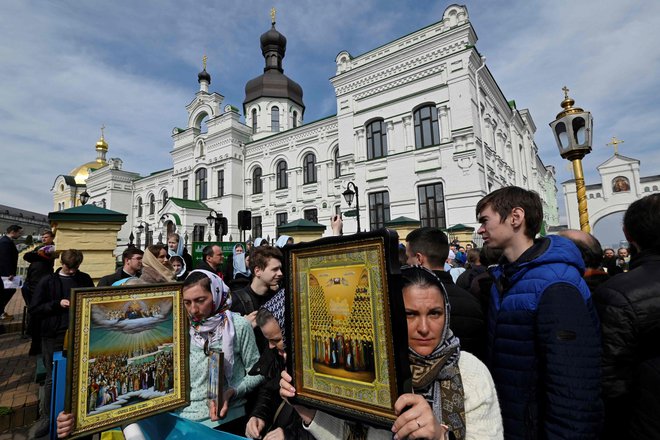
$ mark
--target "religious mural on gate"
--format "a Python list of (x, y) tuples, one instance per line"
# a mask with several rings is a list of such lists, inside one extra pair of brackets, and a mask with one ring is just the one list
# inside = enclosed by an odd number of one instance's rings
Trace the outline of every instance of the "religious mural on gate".
[(619, 177), (614, 178), (612, 182), (612, 189), (613, 193), (623, 192), (627, 192), (630, 191), (630, 186), (629, 181), (626, 177), (622, 176), (617, 176)]

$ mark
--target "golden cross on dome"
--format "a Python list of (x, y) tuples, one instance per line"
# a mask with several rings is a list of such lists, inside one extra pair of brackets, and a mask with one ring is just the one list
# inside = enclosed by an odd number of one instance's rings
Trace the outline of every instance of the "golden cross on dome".
[(611, 142), (606, 144), (606, 145), (615, 147), (614, 148), (614, 153), (615, 155), (618, 154), (618, 145), (625, 142), (625, 141), (617, 139), (616, 136), (613, 136)]
[(565, 98), (567, 99), (568, 98), (568, 94), (569, 90), (565, 85), (562, 89), (563, 90), (565, 94)]
[(207, 57), (205, 54), (202, 59), (203, 61), (203, 70), (206, 70), (207, 62)]
[(270, 12), (271, 18), (271, 23), (274, 25), (276, 21), (276, 9), (273, 7)]
[(104, 138), (104, 129), (106, 128), (104, 124), (102, 124), (101, 129), (101, 138)]

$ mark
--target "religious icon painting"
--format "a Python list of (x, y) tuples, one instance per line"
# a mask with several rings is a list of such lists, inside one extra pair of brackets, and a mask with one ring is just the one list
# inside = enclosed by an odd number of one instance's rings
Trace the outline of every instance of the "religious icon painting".
[(207, 400), (215, 402), (216, 412), (218, 417), (224, 402), (223, 401), (224, 363), (224, 353), (220, 350), (211, 348), (209, 349), (208, 362), (208, 375)]
[(394, 404), (399, 395), (408, 387), (410, 374), (407, 362), (407, 334), (401, 293), (396, 295), (399, 270), (397, 259), (398, 240), (395, 232), (382, 230), (348, 237), (332, 237), (285, 248), (287, 267), (287, 335), (292, 335), (292, 340), (286, 340), (288, 368), (293, 372), (293, 384), (297, 391), (296, 401), (302, 404), (317, 407), (342, 417), (382, 426), (389, 426), (395, 418)]
[(181, 285), (175, 283), (144, 286), (126, 286), (78, 289), (72, 290), (68, 349), (66, 410), (75, 416), (73, 438), (94, 433), (187, 405), (189, 401), (189, 387), (187, 346), (189, 338), (188, 327), (182, 300)]

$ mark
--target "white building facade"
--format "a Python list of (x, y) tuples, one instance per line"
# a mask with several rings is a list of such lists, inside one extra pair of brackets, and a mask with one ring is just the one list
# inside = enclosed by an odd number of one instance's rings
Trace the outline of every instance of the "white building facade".
[[(354, 57), (344, 50), (336, 57), (337, 73), (332, 79), (337, 101), (337, 114), (311, 123), (304, 123), (303, 88), (283, 74), (282, 62), (287, 40), (273, 27), (260, 38), (266, 66), (263, 74), (247, 82), (242, 117), (237, 107), (223, 104), (223, 96), (209, 91), (211, 79), (205, 69), (197, 76), (201, 88), (186, 108), (189, 115), (186, 127), (173, 129), (172, 168), (143, 177), (122, 170), (121, 162), (111, 158), (107, 166), (91, 172), (85, 183), (92, 202), (128, 214), (128, 222), (120, 234), (120, 243), (127, 243), (129, 234), (140, 232), (145, 243), (156, 241), (159, 235), (174, 230), (197, 241), (208, 239), (209, 229), (206, 219), (212, 209), (228, 218), (228, 236), (239, 239), (237, 211), (250, 210), (253, 222), (246, 236), (276, 238), (278, 226), (302, 218), (328, 225), (333, 214), (351, 210), (342, 196), (350, 181), (357, 185), (360, 204), (359, 214), (363, 231), (383, 227), (388, 220), (403, 216), (420, 220), (423, 225), (445, 228), (458, 224), (477, 226), (474, 209), (479, 199), (501, 186), (516, 185), (537, 191), (543, 200), (546, 224), (558, 225), (558, 215), (554, 167), (544, 166), (533, 138), (536, 127), (529, 111), (516, 109), (515, 102), (507, 101), (476, 48), (477, 37), (464, 6), (451, 5), (438, 22), (364, 54)], [(59, 176), (53, 188), (55, 210), (73, 193), (71, 176)], [(345, 217), (345, 233), (356, 231), (355, 217)]]

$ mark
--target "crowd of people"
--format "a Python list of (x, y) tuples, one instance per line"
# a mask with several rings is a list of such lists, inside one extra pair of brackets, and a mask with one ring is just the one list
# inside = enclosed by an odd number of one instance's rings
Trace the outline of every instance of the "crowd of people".
[[(483, 244), (451, 242), (439, 228), (423, 227), (409, 233), (400, 249), (402, 296), (408, 328), (408, 355), (413, 378), (412, 392), (400, 395), (395, 404), (396, 419), (389, 430), (346, 421), (320, 410), (287, 403), (296, 393), (290, 374), (284, 368), (285, 327), (282, 248), (293, 241), (284, 235), (274, 247), (257, 239), (253, 243), (235, 245), (227, 265), (219, 245), (208, 245), (196, 270), (177, 234), (168, 237), (168, 246), (152, 245), (144, 252), (132, 247), (123, 253), (122, 268), (100, 280), (99, 286), (183, 281), (183, 302), (190, 319), (190, 405), (179, 411), (177, 416), (238, 435), (269, 440), (288, 438), (329, 438), (584, 439), (660, 439), (660, 344), (656, 343), (660, 332), (660, 194), (652, 194), (632, 203), (624, 215), (623, 228), (629, 247), (603, 249), (594, 235), (572, 229), (539, 238), (543, 216), (541, 200), (536, 193), (517, 187), (506, 187), (491, 192), (476, 204), (475, 212)], [(90, 277), (78, 270), (83, 258), (81, 251), (67, 250), (60, 254), (61, 268), (53, 273), (52, 232), (45, 233), (44, 246), (29, 253), (31, 271), (25, 285), (33, 329), (48, 367), (54, 351), (61, 349), (68, 322), (70, 288), (92, 285)], [(372, 368), (358, 360), (373, 348), (339, 334), (329, 338), (313, 338), (314, 362), (351, 371)], [(90, 404), (109, 401), (129, 387), (124, 359), (98, 357), (99, 368), (110, 362), (121, 364), (116, 377), (90, 374)], [(205, 361), (211, 348), (224, 352), (224, 394), (221, 409), (207, 402), (208, 371)], [(74, 416), (62, 412), (58, 417), (58, 435), (65, 437), (71, 432)], [(341, 232), (341, 218), (333, 217), (331, 226), (337, 234)], [(172, 377), (159, 381), (158, 389), (168, 389)], [(139, 422), (144, 434), (158, 425)], [(0, 267), (10, 276), (13, 268)]]

